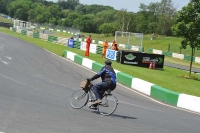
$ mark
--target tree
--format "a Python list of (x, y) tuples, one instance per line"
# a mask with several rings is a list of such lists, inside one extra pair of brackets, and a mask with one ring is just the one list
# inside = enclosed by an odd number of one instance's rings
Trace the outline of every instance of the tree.
[(135, 23), (137, 24), (136, 27), (136, 32), (145, 33), (143, 34), (149, 33), (149, 31), (148, 27), (150, 23), (149, 19), (147, 18), (150, 17), (151, 13), (150, 12), (142, 11), (144, 12), (139, 12), (136, 14)]
[(79, 13), (75, 12), (71, 12), (71, 14), (70, 12), (65, 20), (64, 18), (64, 25), (69, 27), (73, 27), (75, 19), (79, 18), (80, 14), (79, 16)]
[(86, 12), (85, 5), (81, 4), (79, 4), (75, 6), (75, 11), (81, 14), (85, 14)]
[(13, 0), (0, 0), (0, 13), (8, 14), (8, 12), (7, 8), (11, 2), (15, 1)]
[(96, 15), (98, 19), (99, 18), (103, 19), (105, 23), (110, 23), (116, 20), (115, 15), (117, 12), (116, 10), (104, 10), (100, 12), (99, 11)]
[(88, 14), (97, 14), (99, 12), (106, 10), (112, 10), (115, 8), (108, 6), (106, 6), (94, 4), (92, 5), (86, 5), (85, 8), (85, 13)]
[(129, 31), (129, 27), (131, 20), (132, 22), (133, 16), (132, 18), (133, 14), (132, 16), (133, 13), (129, 12), (127, 12), (127, 9), (122, 9), (118, 11), (117, 14), (117, 24), (120, 30), (120, 31), (125, 32)]
[(33, 3), (31, 6), (31, 8), (28, 12), (28, 21), (33, 22), (45, 23), (46, 19), (45, 21), (45, 17), (43, 17), (43, 13), (45, 12), (46, 8), (46, 6), (45, 6), (40, 3)]
[(173, 19), (172, 19), (175, 14), (177, 13), (176, 8), (175, 8), (173, 3), (172, 0), (162, 0), (160, 4), (160, 6), (158, 10), (159, 16), (160, 14), (159, 25), (161, 32), (160, 34), (162, 35), (166, 35), (168, 30), (173, 24)]
[(95, 30), (97, 30), (95, 26), (94, 25), (93, 21), (95, 18), (96, 17), (92, 14), (86, 14), (88, 15), (83, 15), (76, 19), (74, 23), (76, 26), (75, 28), (79, 28), (82, 32), (94, 33), (98, 32)]
[(79, 0), (58, 0), (58, 5), (63, 9), (67, 9), (74, 10), (77, 5), (79, 5)]
[(8, 8), (9, 15), (12, 17), (17, 18), (21, 20), (27, 21), (28, 19), (28, 12), (30, 9), (31, 4), (32, 6), (32, 1), (30, 0), (17, 0), (12, 2), (11, 2)]
[(5, 0), (0, 0), (0, 12), (2, 13), (6, 13), (6, 5)]
[(67, 9), (66, 10), (62, 10), (61, 13), (61, 18), (67, 18), (70, 13), (74, 11), (72, 11)]
[(148, 5), (141, 3), (139, 8), (140, 8), (139, 12), (138, 12), (136, 17), (137, 27), (138, 30), (143, 32), (144, 33), (157, 33), (163, 35), (172, 35), (171, 32), (171, 27), (174, 23), (173, 17), (176, 13), (176, 7), (175, 9), (172, 0), (161, 0), (160, 4), (159, 2), (154, 3), (152, 2)]
[(61, 15), (61, 10), (57, 4), (54, 4), (50, 6), (45, 10), (45, 14), (44, 17), (45, 17), (47, 21), (46, 22), (53, 24), (57, 24), (57, 20), (59, 20)]
[(107, 36), (109, 36), (110, 33), (114, 33), (115, 31), (115, 27), (113, 23), (106, 23), (102, 24), (99, 28), (99, 31)]
[(200, 47), (200, 29), (200, 9), (199, 4), (200, 6), (200, 1), (198, 0), (191, 0), (189, 4), (187, 6), (183, 7), (181, 11), (179, 11), (177, 15), (175, 17), (175, 23), (172, 28), (173, 32), (174, 35), (178, 37), (182, 37), (184, 38), (181, 43), (183, 48), (186, 49), (187, 46), (189, 45), (191, 48), (192, 49), (191, 54), (191, 60), (190, 64), (189, 77), (191, 77), (192, 62), (193, 62), (194, 51), (196, 47)]

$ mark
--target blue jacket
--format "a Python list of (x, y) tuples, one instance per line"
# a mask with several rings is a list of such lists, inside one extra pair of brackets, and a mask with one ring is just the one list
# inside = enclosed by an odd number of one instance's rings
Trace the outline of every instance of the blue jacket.
[(106, 66), (102, 67), (101, 71), (100, 71), (90, 79), (93, 80), (94, 80), (100, 77), (101, 77), (102, 81), (102, 82), (106, 82), (110, 83), (112, 81), (113, 84), (116, 84), (116, 74), (113, 68), (109, 65), (104, 65)]

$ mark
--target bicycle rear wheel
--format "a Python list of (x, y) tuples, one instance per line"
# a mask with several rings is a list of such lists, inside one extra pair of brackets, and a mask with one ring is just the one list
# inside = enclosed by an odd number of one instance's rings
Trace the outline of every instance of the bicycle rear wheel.
[(70, 98), (70, 103), (72, 107), (72, 108), (76, 109), (80, 109), (81, 108), (87, 104), (89, 98), (89, 94), (85, 91), (81, 89), (82, 90), (78, 90), (74, 92)]
[(97, 110), (98, 108), (98, 112), (102, 115), (111, 115), (116, 109), (118, 104), (118, 100), (117, 99), (114, 95), (110, 94), (106, 94), (103, 98), (101, 103), (99, 104)]

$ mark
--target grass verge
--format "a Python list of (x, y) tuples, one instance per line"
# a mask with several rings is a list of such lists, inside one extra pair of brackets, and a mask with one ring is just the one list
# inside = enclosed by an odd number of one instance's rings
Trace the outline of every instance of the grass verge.
[[(120, 63), (113, 62), (113, 67), (118, 70), (133, 76), (147, 81), (163, 87), (174, 91), (191, 95), (199, 96), (200, 98), (200, 90), (199, 92), (200, 81), (196, 80), (181, 78), (177, 76), (181, 75), (186, 75), (189, 73), (188, 72), (173, 68), (168, 67), (164, 67), (163, 71), (158, 70), (154, 70), (145, 68), (132, 66), (119, 64)], [(84, 51), (76, 49), (69, 48), (63, 45), (60, 45), (49, 42), (34, 38), (32, 38), (13, 32), (12, 32), (8, 29), (0, 27), (0, 31), (10, 35), (14, 36), (32, 44), (36, 45), (40, 47), (48, 50), (60, 56), (63, 56), (64, 50), (68, 50), (78, 54), (82, 56), (84, 56)], [(105, 60), (101, 58), (101, 55), (94, 54), (90, 54), (89, 60), (90, 59), (103, 64)], [(195, 74), (191, 74), (194, 76), (200, 79), (200, 75)]]
[(13, 24), (13, 21), (9, 19), (5, 18), (4, 18), (0, 16), (0, 22), (8, 23)]
[[(150, 40), (151, 36), (152, 35), (144, 35), (143, 42), (144, 51), (147, 52), (148, 52), (148, 49), (151, 48), (164, 51), (168, 51), (174, 53), (189, 55), (191, 55), (191, 49), (188, 45), (186, 49), (180, 49), (182, 38), (173, 37), (157, 36), (156, 39)], [(113, 36), (106, 37), (102, 34), (86, 33), (81, 33), (81, 35), (85, 35), (86, 38), (88, 35), (92, 35), (92, 39), (95, 40), (101, 41), (108, 40), (110, 42), (111, 42), (116, 38)], [(68, 38), (72, 36), (71, 35), (66, 33), (60, 32), (55, 32), (55, 36), (68, 37)], [(200, 57), (200, 50), (195, 50), (195, 55), (196, 57)], [(123, 43), (126, 44), (128, 43), (128, 40), (125, 39)], [(131, 41), (131, 38), (130, 39)]]

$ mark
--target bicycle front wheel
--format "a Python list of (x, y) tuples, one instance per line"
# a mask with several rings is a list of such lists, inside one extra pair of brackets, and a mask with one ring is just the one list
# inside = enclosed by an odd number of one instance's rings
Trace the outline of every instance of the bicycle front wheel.
[(118, 100), (117, 99), (114, 95), (110, 94), (108, 94), (104, 96), (101, 103), (97, 106), (99, 107), (97, 108), (99, 113), (103, 115), (109, 115), (113, 114), (116, 109), (118, 104)]
[(70, 98), (70, 103), (72, 107), (72, 108), (76, 109), (79, 109), (86, 105), (89, 98), (89, 94), (85, 91), (81, 89), (82, 90), (78, 90), (74, 92)]

